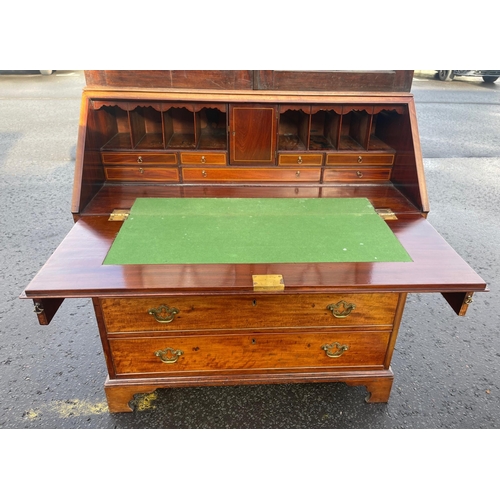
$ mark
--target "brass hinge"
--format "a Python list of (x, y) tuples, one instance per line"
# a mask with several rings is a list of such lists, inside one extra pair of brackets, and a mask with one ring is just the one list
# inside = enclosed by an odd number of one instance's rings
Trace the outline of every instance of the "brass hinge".
[(382, 209), (376, 209), (377, 214), (385, 220), (396, 220), (398, 219), (394, 212), (390, 209), (386, 208)]
[(127, 219), (129, 215), (130, 211), (131, 210), (125, 209), (114, 209), (109, 218), (108, 221), (123, 221)]
[(283, 277), (282, 275), (252, 275), (253, 283), (253, 287), (254, 291), (283, 291), (285, 288)]

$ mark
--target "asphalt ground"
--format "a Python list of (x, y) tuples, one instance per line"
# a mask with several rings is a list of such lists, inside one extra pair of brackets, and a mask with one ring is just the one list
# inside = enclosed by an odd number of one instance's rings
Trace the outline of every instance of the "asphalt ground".
[(106, 370), (91, 300), (66, 300), (49, 326), (39, 327), (31, 302), (17, 298), (71, 228), (70, 206), (83, 74), (79, 71), (59, 71), (47, 77), (28, 71), (23, 74), (0, 73), (0, 274), (0, 429), (251, 429), (396, 430), (475, 430), (500, 428), (500, 342), (499, 338), (500, 214), (500, 84), (484, 85), (473, 79), (442, 83), (434, 81), (428, 73), (415, 72), (414, 88), (431, 210), (428, 220), (484, 279), (492, 291), (476, 295), (466, 317), (457, 317), (439, 294), (410, 294), (393, 357), (395, 380), (389, 404), (366, 404), (366, 388), (334, 384), (312, 384), (190, 388), (159, 390), (151, 397), (138, 397), (133, 414), (109, 414), (103, 391)]

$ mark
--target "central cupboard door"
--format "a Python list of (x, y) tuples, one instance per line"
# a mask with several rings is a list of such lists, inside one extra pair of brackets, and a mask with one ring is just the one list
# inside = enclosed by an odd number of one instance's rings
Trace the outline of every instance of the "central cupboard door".
[(254, 106), (233, 104), (230, 108), (230, 164), (235, 165), (266, 165), (275, 164), (276, 136), (276, 109), (272, 106)]

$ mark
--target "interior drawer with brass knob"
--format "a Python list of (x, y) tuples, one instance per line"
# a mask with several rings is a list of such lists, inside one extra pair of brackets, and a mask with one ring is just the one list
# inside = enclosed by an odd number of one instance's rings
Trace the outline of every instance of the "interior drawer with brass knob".
[(106, 179), (112, 181), (129, 181), (152, 182), (178, 182), (180, 177), (178, 168), (148, 167), (136, 166), (138, 167), (105, 167), (105, 173)]
[(383, 165), (392, 166), (394, 162), (394, 154), (378, 153), (332, 153), (326, 155), (326, 165), (357, 165), (374, 166)]
[(392, 326), (398, 302), (398, 294), (386, 293), (368, 294), (268, 295), (207, 296), (131, 298), (106, 298), (100, 300), (106, 330), (111, 333), (170, 331), (195, 331), (256, 329), (260, 330), (271, 329), (296, 328), (339, 327)]
[(177, 165), (177, 157), (176, 153), (152, 153), (148, 152), (126, 153), (102, 152), (101, 155), (102, 161), (104, 165), (128, 165), (132, 164), (136, 165)]
[(278, 165), (290, 166), (299, 165), (321, 166), (323, 163), (323, 154), (286, 154), (279, 154), (278, 159)]
[(162, 337), (114, 338), (109, 340), (116, 375), (140, 374), (144, 376), (159, 374), (177, 374), (189, 372), (205, 372), (227, 370), (249, 371), (262, 369), (317, 368), (324, 370), (329, 368), (358, 367), (382, 368), (388, 346), (390, 331), (349, 332), (339, 331), (337, 332), (269, 334), (254, 333), (237, 335), (202, 335)]
[(391, 176), (391, 169), (389, 168), (326, 168), (324, 172), (323, 181), (326, 182), (350, 182), (389, 181)]
[(233, 182), (237, 183), (242, 182), (319, 182), (321, 175), (321, 168), (303, 168), (298, 166), (297, 168), (247, 168), (243, 167), (231, 168), (222, 168), (212, 167), (202, 168), (186, 167), (182, 169), (183, 181), (188, 182)]
[(192, 153), (180, 152), (180, 160), (182, 164), (193, 165), (226, 165), (227, 163), (226, 153), (223, 152), (219, 153), (201, 153), (203, 152)]

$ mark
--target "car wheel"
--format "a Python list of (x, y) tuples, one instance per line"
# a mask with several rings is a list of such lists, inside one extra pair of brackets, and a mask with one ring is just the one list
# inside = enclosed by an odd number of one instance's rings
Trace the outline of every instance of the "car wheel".
[(442, 81), (448, 81), (453, 79), (453, 70), (438, 70), (437, 73), (438, 79)]
[(499, 77), (489, 76), (483, 76), (482, 78), (484, 82), (489, 83), (494, 83), (498, 78)]

